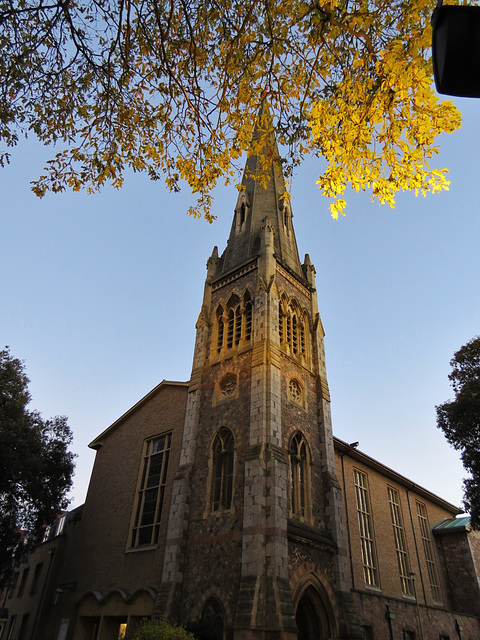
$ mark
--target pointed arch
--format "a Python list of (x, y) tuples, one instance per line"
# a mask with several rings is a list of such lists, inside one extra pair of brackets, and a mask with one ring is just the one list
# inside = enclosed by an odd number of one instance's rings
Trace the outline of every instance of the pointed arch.
[(216, 310), (215, 314), (216, 320), (215, 325), (217, 334), (216, 347), (217, 353), (221, 352), (224, 342), (224, 311), (223, 306), (219, 305)]
[(245, 321), (244, 326), (244, 336), (243, 336), (246, 341), (250, 341), (252, 334), (253, 310), (253, 306), (251, 298), (250, 293), (247, 289), (244, 294), (243, 298), (244, 310), (244, 317)]
[(235, 290), (231, 292), (226, 302), (218, 305), (215, 312), (215, 322), (216, 340), (213, 336), (212, 343), (212, 348), (217, 355), (221, 354), (224, 350), (230, 350), (244, 346), (252, 340), (253, 324), (253, 303), (251, 295), (247, 288), (242, 291)]
[(209, 485), (209, 510), (211, 513), (228, 511), (232, 510), (233, 496), (234, 465), (235, 463), (235, 443), (232, 431), (226, 427), (222, 427), (217, 433), (212, 441), (211, 450), (210, 478)]
[(311, 485), (310, 476), (311, 458), (310, 449), (306, 439), (301, 431), (296, 431), (291, 438), (289, 448), (290, 472), (291, 485), (290, 490), (290, 515), (303, 521), (311, 521)]
[(236, 232), (242, 231), (245, 227), (245, 223), (250, 209), (250, 204), (248, 196), (246, 191), (240, 191), (235, 209), (235, 222)]
[(329, 640), (338, 637), (337, 626), (334, 610), (331, 600), (323, 586), (314, 574), (305, 577), (295, 599), (294, 606), (295, 614), (295, 618), (298, 630), (298, 640)]
[(303, 363), (307, 363), (308, 348), (308, 344), (307, 340), (309, 324), (307, 311), (301, 307), (297, 299), (293, 296), (289, 301), (285, 294), (282, 294), (279, 304), (279, 312), (278, 321), (279, 339), (281, 347), (290, 355), (299, 360)]
[(225, 615), (223, 607), (217, 597), (211, 596), (207, 601), (204, 606), (201, 617), (202, 625), (208, 633), (209, 640), (224, 640), (225, 634)]

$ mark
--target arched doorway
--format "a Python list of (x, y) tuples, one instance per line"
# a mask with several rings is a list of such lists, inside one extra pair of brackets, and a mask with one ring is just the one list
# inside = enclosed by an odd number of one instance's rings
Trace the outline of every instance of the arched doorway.
[(331, 640), (333, 637), (332, 622), (324, 603), (319, 593), (314, 587), (310, 585), (304, 591), (298, 603), (295, 616), (296, 622), (298, 629), (298, 640)]
[(209, 640), (224, 640), (224, 616), (222, 608), (219, 602), (213, 597), (211, 597), (204, 606), (201, 619), (204, 637)]

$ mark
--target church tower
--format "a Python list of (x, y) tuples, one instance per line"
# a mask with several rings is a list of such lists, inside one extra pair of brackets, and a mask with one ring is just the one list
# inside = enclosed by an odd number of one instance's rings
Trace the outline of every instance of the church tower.
[[(214, 640), (339, 638), (352, 636), (348, 612), (348, 569), (341, 493), (336, 476), (322, 324), (318, 310), (314, 268), (308, 255), (300, 262), (278, 151), (268, 114), (261, 113), (237, 201), (227, 247), (220, 257), (216, 246), (208, 261), (203, 303), (198, 320), (194, 358), (187, 403), (179, 470), (174, 481), (161, 586), (157, 602), (158, 615), (201, 625)], [(267, 170), (266, 183), (254, 179)]]

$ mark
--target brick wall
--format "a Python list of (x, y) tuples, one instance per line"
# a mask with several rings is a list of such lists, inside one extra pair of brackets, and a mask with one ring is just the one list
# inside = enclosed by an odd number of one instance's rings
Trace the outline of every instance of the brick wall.
[[(84, 509), (83, 518), (78, 533), (81, 539), (82, 550), (72, 571), (78, 581), (78, 594), (94, 589), (104, 595), (114, 588), (122, 587), (132, 593), (143, 585), (156, 587), (160, 584), (164, 548), (163, 543), (166, 533), (172, 479), (178, 465), (187, 390), (186, 386), (165, 383), (135, 409), (131, 410), (102, 437), (103, 442), (98, 449)], [(172, 442), (158, 547), (148, 550), (129, 550), (129, 531), (145, 440), (166, 432), (172, 432)]]

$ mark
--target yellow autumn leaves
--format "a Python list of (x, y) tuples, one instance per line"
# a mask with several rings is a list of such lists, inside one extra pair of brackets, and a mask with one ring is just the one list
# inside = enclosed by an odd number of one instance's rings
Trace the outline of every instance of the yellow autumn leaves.
[(29, 0), (24, 0), (24, 11), (5, 15), (0, 23), (0, 43), (3, 53), (0, 65), (0, 142), (11, 146), (19, 134), (32, 131), (47, 144), (63, 145), (33, 187), (38, 195), (67, 188), (93, 191), (108, 185), (121, 188), (127, 171), (142, 171), (174, 190), (187, 187), (198, 199), (189, 212), (212, 221), (212, 193), (218, 182), (238, 182), (245, 152), (250, 148), (254, 126), (262, 103), (267, 102), (284, 158), (286, 178), (307, 154), (315, 153), (326, 160), (326, 168), (317, 180), (321, 193), (329, 198), (332, 216), (344, 214), (349, 189), (370, 191), (374, 200), (394, 206), (397, 191), (408, 190), (423, 194), (447, 188), (446, 169), (433, 166), (438, 135), (460, 127), (460, 115), (450, 102), (440, 102), (432, 89), (429, 21), (435, 0), (283, 0), (280, 4), (269, 0), (166, 0), (104, 0), (94, 3), (67, 3), (62, 12)]

